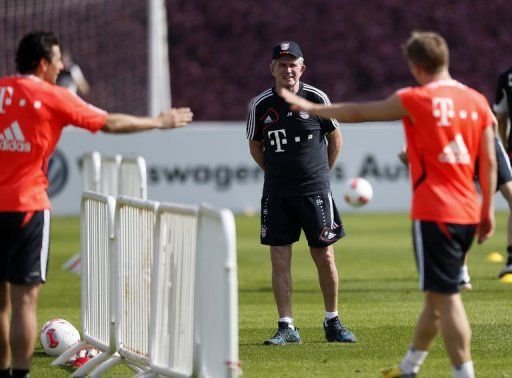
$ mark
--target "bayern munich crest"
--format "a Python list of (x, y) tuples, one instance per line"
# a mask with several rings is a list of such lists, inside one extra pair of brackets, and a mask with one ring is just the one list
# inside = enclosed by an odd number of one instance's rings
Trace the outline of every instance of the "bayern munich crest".
[(301, 112), (300, 110), (299, 115), (302, 119), (308, 119), (310, 117), (309, 113), (302, 111)]
[(261, 230), (261, 237), (265, 238), (266, 234), (266, 230), (267, 231), (265, 227), (262, 227)]
[(281, 50), (288, 50), (290, 46), (290, 43), (286, 42), (282, 42), (280, 46)]

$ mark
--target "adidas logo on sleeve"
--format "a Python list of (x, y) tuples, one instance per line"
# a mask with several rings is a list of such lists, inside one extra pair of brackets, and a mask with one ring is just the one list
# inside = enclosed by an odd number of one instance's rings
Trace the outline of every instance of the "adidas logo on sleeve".
[(0, 150), (3, 151), (19, 152), (26, 153), (30, 153), (31, 149), (31, 144), (25, 140), (25, 138), (17, 121), (15, 121), (8, 127), (0, 132)]

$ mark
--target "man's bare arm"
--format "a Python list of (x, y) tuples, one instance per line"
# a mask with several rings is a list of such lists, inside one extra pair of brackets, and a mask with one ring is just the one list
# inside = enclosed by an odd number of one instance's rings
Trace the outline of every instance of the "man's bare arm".
[(116, 113), (108, 115), (105, 124), (101, 130), (107, 133), (130, 133), (155, 129), (170, 129), (182, 127), (191, 122), (193, 118), (193, 114), (189, 108), (174, 108), (163, 112), (158, 117), (141, 117), (124, 114)]
[(264, 170), (265, 170), (264, 164), (263, 151), (263, 143), (260, 141), (254, 140), (250, 140), (249, 143), (249, 147), (251, 155), (256, 163)]
[(481, 213), (481, 220), (478, 231), (478, 242), (481, 243), (493, 235), (495, 222), (494, 217), (494, 194), (496, 186), (496, 158), (494, 144), (494, 133), (492, 127), (487, 127), (482, 133), (478, 158), (479, 170), (478, 178), (482, 194)]
[(327, 150), (328, 154), (328, 160), (329, 168), (332, 169), (340, 153), (342, 148), (343, 140), (340, 129), (336, 128), (335, 130), (330, 133), (326, 135), (328, 142), (328, 148)]
[(330, 105), (316, 104), (298, 96), (285, 89), (281, 89), (279, 93), (287, 102), (291, 104), (293, 109), (297, 109), (326, 118), (333, 118), (345, 122), (358, 122), (387, 121), (398, 120), (408, 115), (407, 111), (400, 101), (399, 97), (395, 94), (383, 100), (377, 101), (357, 103), (345, 102), (347, 103), (337, 103)]

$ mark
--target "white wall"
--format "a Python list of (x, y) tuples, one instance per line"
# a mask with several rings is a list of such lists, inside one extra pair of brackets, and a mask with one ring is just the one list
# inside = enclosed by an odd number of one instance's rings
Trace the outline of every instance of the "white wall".
[[(70, 127), (66, 129), (58, 146), (62, 158), (55, 160), (50, 170), (53, 191), (57, 185), (62, 188), (52, 199), (54, 214), (78, 214), (82, 183), (79, 161), (83, 153), (95, 150), (111, 154), (141, 155), (146, 159), (148, 170), (148, 198), (161, 201), (187, 203), (206, 202), (216, 206), (226, 207), (236, 212), (245, 211), (258, 211), (264, 174), (251, 159), (245, 134), (245, 122), (219, 123), (197, 123), (183, 129), (171, 131), (156, 131), (120, 136), (108, 135), (101, 132), (95, 135)], [(333, 196), (341, 212), (356, 211), (405, 211), (409, 208), (410, 192), (407, 169), (398, 161), (397, 155), (403, 144), (402, 128), (399, 123), (374, 123), (366, 124), (343, 125), (344, 146), (332, 175)], [(355, 176), (364, 176), (374, 186), (374, 200), (363, 208), (353, 209), (343, 202), (343, 193), (347, 180)], [(504, 202), (500, 200), (497, 207), (505, 208)], [(67, 178), (64, 172), (67, 165)]]

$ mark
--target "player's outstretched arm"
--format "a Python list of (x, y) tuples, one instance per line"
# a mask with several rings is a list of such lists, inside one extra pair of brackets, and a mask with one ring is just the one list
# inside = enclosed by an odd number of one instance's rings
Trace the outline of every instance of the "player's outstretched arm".
[(172, 129), (182, 127), (190, 123), (193, 118), (193, 114), (189, 108), (172, 108), (161, 113), (156, 117), (141, 117), (117, 113), (108, 115), (104, 126), (101, 130), (107, 133), (129, 133), (157, 129)]
[(478, 243), (481, 243), (491, 237), (494, 232), (495, 223), (494, 212), (494, 190), (496, 187), (496, 157), (494, 147), (494, 133), (492, 127), (487, 127), (482, 133), (482, 139), (480, 145), (479, 155), (478, 159), (479, 163), (479, 171), (478, 178), (481, 189), (482, 196), (481, 211), (481, 219), (478, 231)]
[(356, 103), (344, 102), (346, 103), (337, 103), (330, 105), (317, 104), (309, 101), (294, 94), (286, 89), (282, 88), (279, 93), (287, 102), (291, 104), (293, 109), (302, 110), (314, 115), (317, 115), (327, 119), (333, 118), (343, 122), (358, 122), (387, 121), (398, 120), (408, 115), (407, 111), (402, 104), (398, 96), (393, 95), (383, 100), (370, 102)]

